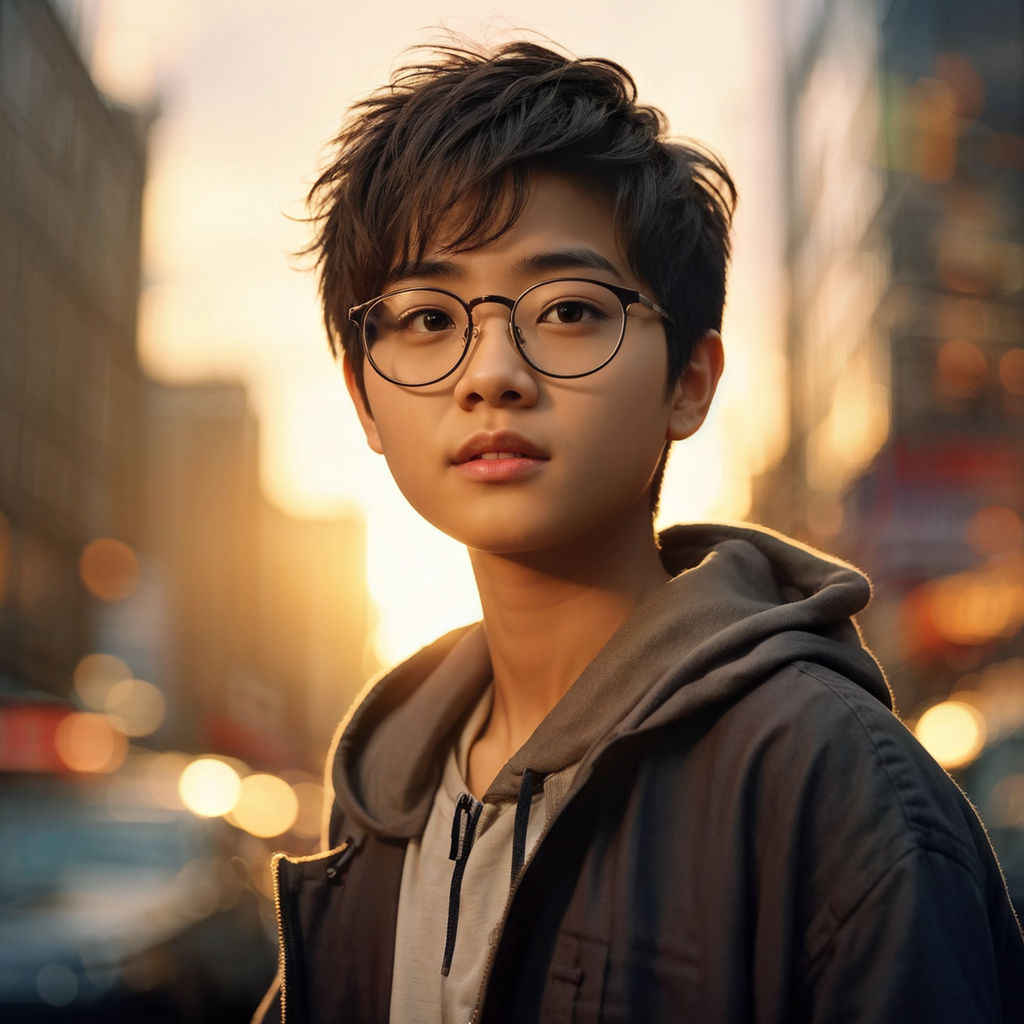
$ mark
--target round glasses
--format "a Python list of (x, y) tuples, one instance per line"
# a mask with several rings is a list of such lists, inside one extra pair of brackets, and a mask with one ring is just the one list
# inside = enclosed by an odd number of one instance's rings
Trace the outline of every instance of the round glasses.
[(515, 299), (497, 295), (483, 295), (467, 302), (447, 290), (430, 288), (405, 288), (389, 292), (349, 309), (349, 319), (358, 327), (366, 357), (375, 371), (386, 380), (409, 388), (435, 384), (455, 371), (466, 355), (473, 332), (473, 310), (483, 303), (497, 303), (509, 309), (508, 336), (523, 359), (536, 371), (554, 378), (576, 378), (590, 375), (608, 364), (622, 345), (629, 306), (639, 304), (671, 322), (670, 314), (638, 291), (589, 279), (562, 278), (534, 284)]

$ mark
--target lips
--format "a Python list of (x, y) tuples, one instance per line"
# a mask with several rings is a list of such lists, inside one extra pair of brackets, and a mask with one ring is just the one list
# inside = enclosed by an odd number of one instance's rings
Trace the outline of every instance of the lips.
[(515, 459), (526, 459), (547, 461), (549, 457), (544, 451), (532, 442), (517, 433), (503, 431), (494, 433), (482, 432), (473, 435), (458, 449), (452, 459), (452, 464), (459, 465), (474, 461), (493, 461)]

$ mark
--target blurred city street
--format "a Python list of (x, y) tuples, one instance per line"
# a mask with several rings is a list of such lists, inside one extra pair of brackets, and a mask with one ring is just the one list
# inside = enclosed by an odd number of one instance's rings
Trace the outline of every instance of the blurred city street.
[[(402, 501), (357, 441), (339, 370), (327, 358), (312, 279), (288, 264), (304, 237), (259, 226), (256, 205), (294, 232), (295, 205), (314, 176), (316, 153), (294, 146), (301, 170), (257, 197), (270, 172), (244, 148), (248, 130), (271, 151), (288, 147), (274, 132), (313, 91), (335, 122), (295, 116), (323, 144), (350, 101), (384, 81), (389, 65), (355, 60), (343, 87), (292, 74), (285, 98), (249, 95), (275, 50), (301, 69), (304, 45), (277, 36), (270, 5), (181, 4), (172, 48), (154, 49), (158, 4), (89, 0), (0, 0), (0, 1021), (245, 1022), (276, 972), (276, 923), (270, 869), (272, 852), (308, 853), (317, 846), (323, 802), (322, 765), (339, 719), (380, 667), (478, 613), (462, 556), (389, 510)], [(708, 440), (674, 452), (660, 518), (751, 519), (849, 560), (870, 574), (876, 595), (859, 625), (887, 671), (901, 718), (966, 791), (985, 821), (1019, 912), (1024, 909), (1024, 14), (1017, 0), (732, 1), (714, 16), (710, 4), (653, 3), (634, 39), (591, 25), (574, 40), (580, 4), (543, 21), (538, 3), (507, 17), (606, 55), (636, 71), (646, 100), (666, 107), (674, 131), (724, 149), (742, 195), (725, 338), (729, 370)], [(745, 34), (721, 41), (752, 56), (717, 101), (699, 63), (685, 73), (664, 17), (681, 32), (689, 17), (713, 40), (726, 25)], [(437, 15), (405, 4), (380, 51), (393, 60)], [(147, 93), (114, 95), (112, 54), (153, 60)], [(204, 110), (238, 159), (227, 171), (201, 148)], [(269, 277), (250, 274), (265, 308), (228, 273), (236, 257), (243, 279), (261, 244), (272, 252)], [(251, 21), (237, 42), (247, 70), (202, 79), (234, 43), (230, 26)], [(343, 21), (321, 29), (345, 64)], [(202, 257), (223, 244), (220, 283)], [(203, 193), (204, 175), (227, 177), (230, 188)], [(358, 38), (382, 35), (372, 19), (358, 25)], [(709, 134), (719, 113), (726, 142)]]

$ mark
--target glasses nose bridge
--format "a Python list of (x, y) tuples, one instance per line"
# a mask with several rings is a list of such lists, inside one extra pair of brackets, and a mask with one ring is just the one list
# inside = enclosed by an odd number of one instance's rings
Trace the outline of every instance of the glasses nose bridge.
[(499, 304), (509, 311), (508, 329), (511, 333), (511, 314), (516, 304), (516, 300), (498, 294), (486, 294), (464, 302), (469, 320), (470, 336), (479, 331), (479, 326), (474, 319), (474, 311), (478, 306), (486, 304)]

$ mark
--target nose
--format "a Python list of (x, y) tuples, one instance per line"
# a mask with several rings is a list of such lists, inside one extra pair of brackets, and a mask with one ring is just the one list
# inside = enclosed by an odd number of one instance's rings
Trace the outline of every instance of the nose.
[(537, 380), (533, 371), (518, 353), (509, 336), (509, 313), (506, 303), (473, 308), (473, 325), (469, 351), (455, 386), (455, 396), (460, 405), (468, 409), (480, 404), (499, 406), (515, 405), (528, 406), (535, 404), (538, 398)]

